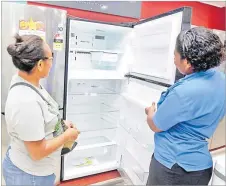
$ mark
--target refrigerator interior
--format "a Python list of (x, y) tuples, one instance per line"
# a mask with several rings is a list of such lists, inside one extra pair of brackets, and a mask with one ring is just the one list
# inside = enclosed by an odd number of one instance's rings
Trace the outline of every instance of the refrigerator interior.
[(67, 180), (120, 168), (126, 172), (134, 184), (146, 184), (149, 169), (149, 165), (154, 148), (154, 134), (149, 128), (147, 124), (144, 109), (152, 104), (153, 101), (157, 102), (161, 94), (167, 87), (144, 81), (138, 80), (134, 78), (126, 78), (124, 74), (133, 73), (146, 78), (163, 83), (173, 84), (175, 79), (176, 69), (173, 63), (173, 55), (176, 38), (181, 29), (183, 10), (158, 18), (154, 20), (146, 21), (136, 25), (132, 28), (71, 19), (68, 42), (68, 59), (66, 112), (66, 119), (72, 121), (81, 132), (77, 141), (78, 145), (74, 150), (63, 158), (63, 165), (62, 180)]
[[(132, 28), (91, 22), (75, 20), (70, 20), (69, 47), (69, 60), (68, 67), (71, 69), (68, 73), (69, 78), (83, 78), (88, 79), (99, 78), (104, 79), (111, 78), (117, 78), (122, 75), (128, 70), (126, 66), (122, 62), (125, 57), (124, 54), (128, 52), (128, 47), (131, 40), (131, 32)], [(74, 73), (75, 70), (78, 73)]]
[(129, 50), (128, 46), (130, 42), (132, 28), (112, 25), (89, 22), (78, 20), (70, 20), (69, 32), (68, 65), (67, 97), (66, 114), (66, 119), (72, 121), (81, 132), (78, 140), (78, 145), (73, 152), (64, 157), (64, 172), (63, 179), (66, 180), (84, 176), (118, 168), (120, 163), (120, 154), (116, 140), (117, 132), (121, 117), (120, 108), (122, 104), (122, 98), (121, 93), (125, 88), (127, 83), (123, 76), (128, 70), (128, 65), (122, 61), (129, 58), (124, 55)]

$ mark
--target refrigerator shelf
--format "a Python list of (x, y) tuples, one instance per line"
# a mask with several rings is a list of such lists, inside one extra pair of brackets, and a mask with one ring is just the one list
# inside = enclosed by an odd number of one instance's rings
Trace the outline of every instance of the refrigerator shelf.
[(151, 159), (152, 155), (154, 152), (154, 145), (152, 145), (152, 148), (148, 149), (149, 148), (144, 148), (132, 135), (128, 135), (126, 141), (125, 145), (125, 149), (131, 154), (136, 161), (137, 161), (144, 171), (148, 172), (149, 170), (149, 166)]
[(94, 79), (90, 78), (86, 79), (85, 77), (85, 79), (79, 78), (81, 79), (73, 79), (69, 80), (68, 87), (68, 95), (79, 94), (85, 94), (89, 95), (89, 94), (94, 96), (98, 94), (117, 94), (121, 93), (125, 81), (122, 81), (122, 79), (98, 79), (100, 78)]
[(122, 96), (119, 94), (101, 94), (93, 93), (89, 93), (87, 94), (72, 94), (68, 95), (68, 106), (71, 105), (77, 105), (81, 104), (90, 105), (100, 104), (103, 103), (108, 105), (111, 106), (115, 107), (120, 104), (122, 100)]
[(95, 148), (99, 147), (103, 147), (107, 146), (116, 145), (116, 142), (115, 141), (111, 141), (107, 138), (104, 136), (95, 136), (97, 137), (93, 137), (84, 139), (79, 139), (77, 140), (78, 144), (76, 148), (73, 150), (76, 151)]
[(110, 96), (113, 95), (111, 96), (115, 95), (119, 95), (120, 94), (113, 92), (115, 91), (110, 92), (109, 90), (109, 92), (106, 90), (107, 91), (102, 93), (100, 92), (96, 93), (96, 92), (91, 93), (93, 92), (88, 92), (74, 93), (70, 93), (70, 95), (75, 96), (102, 96), (103, 94), (103, 96), (107, 95), (105, 96), (110, 95)]
[(103, 169), (105, 171), (114, 169), (118, 168), (119, 164), (120, 163), (116, 161), (116, 150), (117, 146), (116, 144), (112, 144), (112, 145), (93, 148), (86, 149), (82, 149), (73, 151), (65, 156), (65, 162), (64, 167), (65, 171), (64, 180), (66, 180), (84, 176), (99, 173), (97, 172), (101, 170), (102, 173)]
[(74, 109), (72, 110), (68, 110), (67, 114), (71, 114), (69, 115), (76, 114), (93, 114), (98, 113), (96, 114), (103, 113), (101, 114), (111, 113), (118, 112), (120, 111), (113, 108), (111, 109), (110, 107), (108, 111), (107, 108), (105, 111), (103, 108), (103, 110), (99, 107), (100, 108), (93, 107), (92, 109), (91, 107), (89, 111), (85, 105), (82, 109), (82, 106), (77, 106), (79, 107), (74, 107)]
[(106, 103), (97, 103), (92, 104), (92, 102), (89, 104), (69, 104), (67, 108), (67, 113), (70, 114), (83, 114), (104, 113), (119, 112), (120, 108), (119, 106), (104, 104)]
[(118, 54), (119, 52), (119, 54), (123, 53), (123, 51), (117, 50), (103, 50), (99, 49), (87, 48), (70, 48), (70, 51), (82, 52), (86, 52), (90, 53), (95, 52), (100, 52), (109, 53)]
[(106, 129), (112, 129), (117, 128), (119, 122), (120, 114), (119, 112), (109, 112), (105, 113), (95, 113), (89, 114), (91, 113), (85, 114), (67, 114), (67, 118), (65, 118), (75, 124), (79, 131), (83, 132), (86, 131), (94, 131)]
[(140, 144), (141, 147), (147, 151), (151, 151), (150, 152), (154, 149), (154, 134), (148, 126), (146, 130), (142, 130), (136, 129), (135, 130), (130, 127), (126, 126), (122, 124), (124, 122), (120, 122), (120, 126), (131, 135), (131, 136), (136, 142)]
[(124, 149), (124, 153), (123, 151), (122, 156), (121, 165), (122, 167), (128, 175), (131, 178), (134, 185), (143, 185), (146, 181), (148, 177), (149, 172), (146, 171), (140, 166), (139, 162), (135, 159), (134, 158), (127, 149)]
[(89, 113), (101, 113), (112, 112), (116, 112), (120, 110), (121, 100), (121, 96), (117, 94), (110, 94), (106, 95), (102, 94), (90, 94), (86, 95), (68, 95), (68, 99), (67, 112), (69, 114)]
[(115, 70), (110, 71), (108, 70), (98, 70), (94, 69), (90, 70), (86, 70), (70, 69), (68, 75), (68, 79), (69, 81), (75, 79), (105, 79), (109, 80), (113, 79), (118, 80), (124, 79), (124, 73), (121, 73)]

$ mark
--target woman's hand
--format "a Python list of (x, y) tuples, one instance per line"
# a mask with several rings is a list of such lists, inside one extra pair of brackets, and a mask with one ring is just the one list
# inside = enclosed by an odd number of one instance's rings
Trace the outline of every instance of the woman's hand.
[(71, 121), (65, 121), (64, 119), (64, 124), (69, 128), (75, 128), (75, 127)]
[(145, 111), (146, 115), (149, 115), (149, 113), (155, 113), (156, 111), (156, 109), (155, 102), (153, 102), (151, 107), (149, 107), (145, 108)]
[(64, 132), (64, 136), (67, 142), (68, 141), (74, 141), (79, 137), (77, 136), (81, 133), (75, 128), (71, 128), (73, 127), (69, 128)]
[(27, 149), (32, 160), (37, 161), (42, 159), (55, 151), (59, 148), (63, 146), (62, 145), (69, 141), (75, 141), (80, 133), (74, 125), (69, 121), (64, 121), (65, 125), (68, 127), (65, 132), (61, 135), (55, 138), (48, 140), (43, 139), (38, 141), (24, 141), (24, 143)]
[(156, 107), (154, 102), (153, 102), (151, 107), (149, 107), (145, 108), (145, 112), (147, 116), (147, 123), (152, 131), (155, 132), (161, 132), (161, 130), (157, 128), (154, 122), (153, 123), (153, 118), (155, 114), (156, 110)]
[(80, 131), (78, 131), (78, 130), (75, 126), (71, 121), (64, 121), (64, 123), (67, 127), (67, 129), (64, 134), (65, 134), (66, 140), (69, 141), (75, 141), (80, 133)]

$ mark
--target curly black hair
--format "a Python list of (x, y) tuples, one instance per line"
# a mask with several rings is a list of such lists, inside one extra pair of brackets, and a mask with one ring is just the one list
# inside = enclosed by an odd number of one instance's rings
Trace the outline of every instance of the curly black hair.
[(187, 60), (191, 65), (193, 67), (193, 71), (196, 72), (205, 71), (211, 68), (219, 66), (222, 61), (225, 54), (224, 51), (225, 51), (222, 42), (221, 42), (219, 37), (210, 30), (203, 27), (195, 27), (179, 34), (176, 41), (176, 51), (181, 55), (181, 59), (187, 59)]
[(28, 73), (31, 72), (31, 71), (38, 62), (40, 60), (45, 58), (44, 53), (44, 49), (43, 45), (44, 43), (40, 36), (32, 35), (28, 35), (20, 36), (17, 34), (15, 35), (16, 43), (14, 44), (12, 44), (7, 47), (7, 50), (10, 55), (11, 55), (13, 63), (14, 63), (15, 67), (22, 71), (24, 71)]

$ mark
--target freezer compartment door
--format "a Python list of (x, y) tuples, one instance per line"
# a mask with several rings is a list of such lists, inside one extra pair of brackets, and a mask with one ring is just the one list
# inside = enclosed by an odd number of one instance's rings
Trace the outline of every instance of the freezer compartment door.
[(136, 73), (142, 75), (146, 75), (149, 79), (157, 81), (162, 83), (173, 84), (175, 80), (176, 74), (176, 68), (174, 64), (174, 51), (177, 37), (181, 30), (188, 29), (190, 28), (191, 10), (190, 8), (182, 8), (177, 10), (160, 15), (150, 19), (144, 20), (134, 26), (134, 37), (132, 45), (132, 49), (134, 56), (133, 64), (131, 69), (131, 73)]

